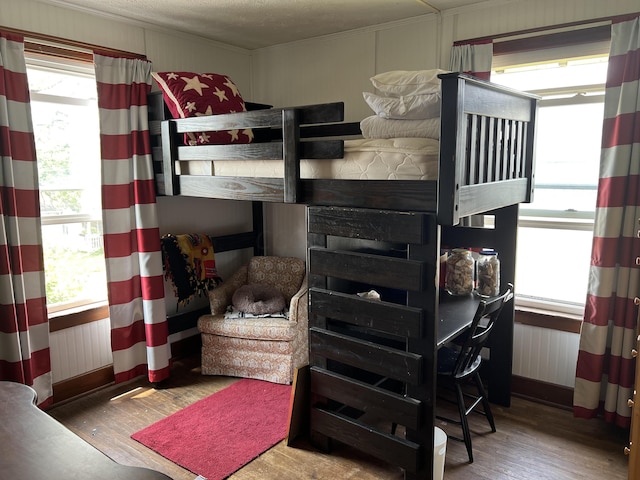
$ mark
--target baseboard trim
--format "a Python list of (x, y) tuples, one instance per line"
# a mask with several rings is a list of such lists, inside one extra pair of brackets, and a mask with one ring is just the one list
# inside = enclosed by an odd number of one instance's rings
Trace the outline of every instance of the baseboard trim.
[[(81, 375), (58, 382), (53, 385), (53, 405), (59, 404), (76, 397), (90, 393), (98, 389), (103, 388), (114, 383), (115, 379), (113, 365), (106, 366)], [(200, 335), (195, 335), (175, 342), (171, 344), (171, 352), (173, 360), (192, 356), (201, 349), (201, 340)]]
[[(512, 395), (549, 405), (569, 410), (573, 409), (573, 389), (569, 387), (558, 385), (524, 377), (512, 375)], [(112, 384), (115, 380), (113, 366), (109, 365), (99, 369), (53, 384), (53, 401), (54, 405)], [(173, 343), (171, 347), (172, 358), (176, 359), (189, 357), (200, 351), (201, 345), (201, 335), (195, 335)]]
[(512, 395), (549, 405), (568, 410), (573, 410), (573, 396), (574, 390), (569, 387), (549, 383), (524, 377), (512, 375)]
[(106, 366), (78, 376), (53, 384), (53, 403), (54, 405), (112, 384), (115, 380), (113, 365)]

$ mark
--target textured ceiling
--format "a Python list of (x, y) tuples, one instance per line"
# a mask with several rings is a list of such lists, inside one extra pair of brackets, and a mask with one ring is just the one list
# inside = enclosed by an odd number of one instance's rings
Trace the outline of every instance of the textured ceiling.
[(192, 0), (38, 0), (44, 3), (95, 13), (107, 15), (113, 18), (125, 18), (193, 34), (240, 47), (252, 49), (365, 27), (483, 3), (495, 3), (496, 0)]

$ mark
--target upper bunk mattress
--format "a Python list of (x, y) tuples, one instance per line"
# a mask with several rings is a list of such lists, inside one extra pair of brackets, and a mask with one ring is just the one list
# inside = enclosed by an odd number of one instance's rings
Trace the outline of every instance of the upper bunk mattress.
[[(327, 160), (301, 160), (300, 177), (308, 179), (411, 180), (436, 180), (438, 172), (439, 141), (429, 138), (403, 138), (369, 139), (365, 138), (344, 141), (344, 158)], [(279, 178), (284, 176), (283, 162), (270, 160), (226, 160), (212, 162), (206, 161), (182, 162), (180, 166), (180, 174), (242, 177)]]

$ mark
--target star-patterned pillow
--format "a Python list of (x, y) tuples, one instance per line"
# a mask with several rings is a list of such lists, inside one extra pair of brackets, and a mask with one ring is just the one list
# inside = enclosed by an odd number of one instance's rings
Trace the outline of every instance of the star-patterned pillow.
[[(164, 100), (174, 118), (182, 118), (240, 112), (246, 111), (245, 103), (237, 87), (230, 78), (224, 75), (212, 73), (170, 72), (152, 72), (153, 77), (162, 91)], [(198, 132), (185, 134), (185, 142), (189, 145), (243, 143), (251, 143), (253, 136), (252, 129), (209, 132)]]

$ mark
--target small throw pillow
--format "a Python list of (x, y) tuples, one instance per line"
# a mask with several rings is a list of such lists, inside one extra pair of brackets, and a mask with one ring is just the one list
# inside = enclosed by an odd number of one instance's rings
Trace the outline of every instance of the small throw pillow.
[(256, 315), (273, 314), (283, 311), (286, 305), (284, 295), (276, 288), (270, 285), (262, 284), (250, 284), (242, 286), (235, 291), (232, 297), (232, 303), (236, 310)]
[(369, 92), (363, 92), (363, 96), (366, 102), (379, 117), (391, 119), (396, 119), (419, 120), (439, 117), (440, 113), (440, 93), (416, 95), (407, 95), (396, 97), (391, 97), (376, 95)]
[(386, 95), (392, 96), (413, 95), (436, 93), (440, 91), (440, 80), (436, 75), (449, 72), (438, 69), (432, 69), (430, 70), (408, 71), (399, 70), (386, 72), (376, 75), (370, 79), (374, 87), (379, 91)]
[[(175, 72), (152, 72), (153, 77), (162, 91), (165, 102), (174, 118), (183, 118), (241, 112), (246, 111), (245, 103), (237, 87), (230, 78), (224, 75), (211, 73)], [(242, 143), (251, 143), (253, 136), (251, 129), (235, 130), (209, 132), (192, 132), (185, 134), (185, 143), (190, 145)]]

